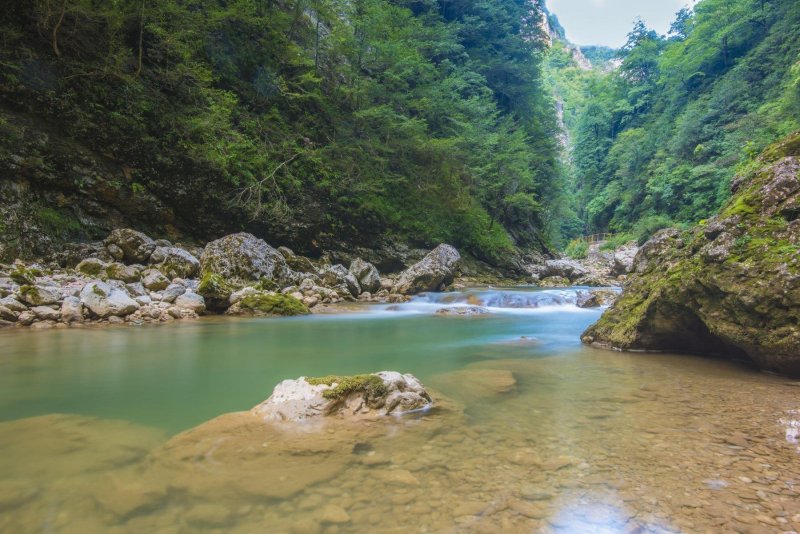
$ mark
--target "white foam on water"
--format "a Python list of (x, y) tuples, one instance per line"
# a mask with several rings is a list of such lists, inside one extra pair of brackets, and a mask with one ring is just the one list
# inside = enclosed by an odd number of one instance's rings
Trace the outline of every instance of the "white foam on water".
[(558, 313), (595, 313), (590, 309), (577, 307), (579, 289), (526, 290), (522, 289), (508, 290), (489, 289), (485, 290), (473, 290), (458, 292), (428, 293), (414, 297), (410, 302), (377, 306), (372, 307), (371, 315), (391, 316), (395, 317), (424, 314), (429, 315), (443, 309), (462, 309), (478, 307), (490, 314), (522, 315)]

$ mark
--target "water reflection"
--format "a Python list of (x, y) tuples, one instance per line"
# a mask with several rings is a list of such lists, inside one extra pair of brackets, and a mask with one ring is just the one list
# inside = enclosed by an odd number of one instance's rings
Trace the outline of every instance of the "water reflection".
[[(800, 410), (788, 410), (787, 413), (788, 417), (782, 418), (778, 422), (785, 427), (785, 435), (787, 442), (796, 445), (800, 444)], [(800, 447), (798, 447), (798, 452), (800, 452)]]
[[(615, 493), (605, 495), (588, 495), (578, 498), (563, 498), (558, 505), (555, 512), (547, 521), (549, 525), (560, 533), (567, 534), (628, 534), (631, 529), (629, 525), (635, 514), (627, 509)], [(642, 531), (655, 532), (676, 532), (658, 525), (647, 525), (642, 527)]]

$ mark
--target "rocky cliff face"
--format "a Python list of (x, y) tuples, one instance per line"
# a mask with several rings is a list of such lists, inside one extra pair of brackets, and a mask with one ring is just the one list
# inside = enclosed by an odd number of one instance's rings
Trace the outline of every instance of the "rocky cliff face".
[(800, 132), (763, 152), (750, 171), (742, 173), (732, 184), (734, 195), (719, 215), (683, 233), (673, 229), (660, 232), (641, 248), (634, 261), (635, 274), (628, 280), (621, 298), (583, 336), (583, 342), (611, 348), (710, 353), (750, 360), (763, 369), (800, 376)]

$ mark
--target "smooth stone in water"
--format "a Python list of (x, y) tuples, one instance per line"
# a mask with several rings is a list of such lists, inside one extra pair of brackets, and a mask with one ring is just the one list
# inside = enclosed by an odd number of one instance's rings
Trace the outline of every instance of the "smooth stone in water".
[(204, 298), (199, 294), (191, 292), (186, 292), (175, 298), (175, 305), (180, 308), (190, 310), (197, 314), (201, 314), (205, 311), (206, 307)]

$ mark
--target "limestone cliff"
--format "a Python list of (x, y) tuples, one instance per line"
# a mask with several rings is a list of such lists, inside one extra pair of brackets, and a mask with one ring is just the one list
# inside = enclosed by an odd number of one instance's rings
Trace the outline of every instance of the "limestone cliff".
[(766, 150), (750, 168), (735, 179), (732, 185), (733, 197), (717, 216), (687, 231), (663, 230), (643, 246), (634, 262), (635, 274), (631, 276), (620, 299), (582, 336), (583, 342), (616, 349), (675, 351), (718, 355), (751, 360), (762, 369), (800, 376), (800, 206), (800, 132)]

